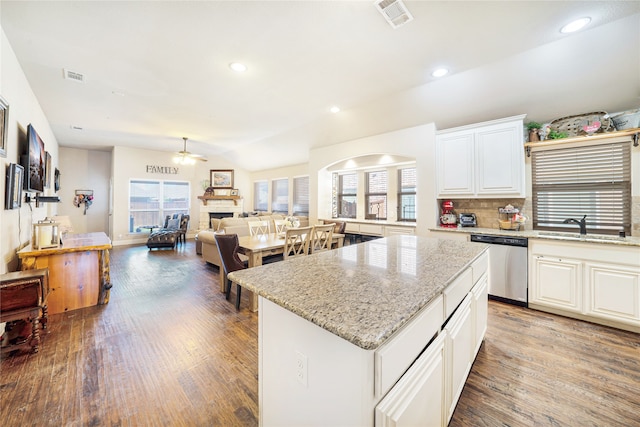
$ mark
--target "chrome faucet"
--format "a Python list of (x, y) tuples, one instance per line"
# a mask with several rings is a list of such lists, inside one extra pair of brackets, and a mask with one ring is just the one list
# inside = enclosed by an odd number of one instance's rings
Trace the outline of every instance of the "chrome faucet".
[(578, 224), (580, 228), (580, 235), (585, 235), (587, 234), (586, 227), (586, 219), (587, 215), (584, 215), (582, 219), (581, 220), (577, 220), (573, 218), (569, 218), (564, 220), (563, 222), (564, 224), (573, 223)]

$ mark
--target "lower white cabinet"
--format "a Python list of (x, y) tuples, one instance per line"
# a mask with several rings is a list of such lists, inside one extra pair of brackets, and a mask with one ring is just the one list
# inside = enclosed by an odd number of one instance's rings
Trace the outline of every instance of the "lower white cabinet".
[(484, 338), (487, 329), (488, 315), (488, 277), (485, 273), (478, 281), (472, 291), (472, 310), (474, 322), (475, 344), (473, 355), (477, 354)]
[(634, 267), (613, 266), (599, 263), (588, 262), (584, 264), (586, 269), (585, 280), (585, 285), (587, 297), (585, 307), (587, 314), (595, 317), (634, 324), (640, 322), (640, 266)]
[[(640, 247), (629, 245), (557, 242), (547, 240), (529, 239), (530, 258), (529, 281), (529, 307), (636, 332), (640, 332)], [(571, 258), (566, 258), (564, 254), (571, 254)]]
[(531, 280), (533, 282), (531, 287), (532, 291), (529, 300), (534, 303), (539, 303), (571, 311), (578, 312), (582, 312), (582, 262), (578, 260), (539, 255), (533, 256), (533, 264)]
[(472, 315), (472, 295), (470, 292), (465, 298), (444, 328), (446, 336), (446, 348), (445, 352), (447, 359), (446, 363), (447, 369), (445, 381), (445, 406), (447, 413), (447, 422), (450, 420), (471, 368), (474, 358), (475, 338), (474, 323)]
[(444, 360), (445, 334), (443, 333), (436, 338), (394, 387), (377, 406), (375, 412), (375, 427), (382, 427), (446, 426), (444, 407), (444, 385), (445, 367)]

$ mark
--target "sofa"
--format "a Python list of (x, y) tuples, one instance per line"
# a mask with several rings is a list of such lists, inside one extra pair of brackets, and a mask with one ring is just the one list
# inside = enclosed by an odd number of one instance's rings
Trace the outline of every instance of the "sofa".
[[(245, 217), (231, 218), (211, 219), (211, 228), (207, 230), (202, 230), (197, 234), (196, 239), (201, 249), (201, 255), (206, 262), (221, 267), (220, 259), (214, 236), (215, 233), (236, 234), (240, 237), (249, 236), (249, 230), (248, 221), (262, 221), (266, 220), (270, 221), (270, 231), (276, 230), (274, 220), (284, 220), (287, 216), (279, 214), (264, 214), (262, 215)], [(305, 216), (295, 216), (300, 222), (300, 227), (304, 227), (309, 225), (309, 219)], [(243, 260), (246, 260), (246, 256), (240, 255)]]

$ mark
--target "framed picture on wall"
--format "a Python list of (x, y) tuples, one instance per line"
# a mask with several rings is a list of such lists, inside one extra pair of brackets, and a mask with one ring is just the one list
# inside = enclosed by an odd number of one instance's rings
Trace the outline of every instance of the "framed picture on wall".
[(0, 97), (0, 157), (6, 157), (6, 153), (8, 141), (8, 135), (9, 113), (9, 105), (4, 98)]
[(7, 168), (6, 183), (5, 190), (6, 188), (5, 199), (5, 209), (16, 209), (21, 207), (24, 175), (24, 167), (18, 164), (11, 163)]
[(210, 180), (211, 186), (215, 189), (232, 189), (234, 182), (234, 170), (210, 170)]

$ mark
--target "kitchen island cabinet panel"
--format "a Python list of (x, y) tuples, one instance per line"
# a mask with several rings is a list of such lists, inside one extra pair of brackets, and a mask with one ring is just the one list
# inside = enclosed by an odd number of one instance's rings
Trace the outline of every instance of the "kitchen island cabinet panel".
[(445, 327), (446, 338), (446, 346), (445, 353), (447, 357), (446, 362), (447, 367), (445, 381), (445, 400), (447, 412), (447, 422), (452, 416), (472, 365), (475, 354), (473, 351), (475, 347), (474, 321), (472, 315), (472, 295), (468, 294), (458, 308), (455, 313)]
[[(390, 395), (390, 403), (379, 407), (379, 417), (391, 423), (397, 420), (403, 425), (429, 425), (434, 419), (439, 426), (447, 413), (441, 397), (447, 395), (446, 408), (454, 408), (459, 395), (444, 394), (453, 389), (447, 376), (449, 359), (455, 364), (455, 379), (463, 385), (474, 357), (477, 340), (482, 340), (473, 329), (477, 322), (472, 308), (473, 268), (475, 262), (487, 254), (488, 247), (482, 244), (397, 235), (285, 261), (230, 273), (231, 280), (259, 295), (259, 382), (260, 424), (266, 426), (374, 426), (376, 407)], [(446, 342), (444, 306), (447, 298), (455, 311), (448, 325), (454, 335), (454, 343), (445, 347), (440, 362), (436, 343)], [(464, 284), (448, 297), (443, 294), (454, 282)], [(420, 359), (423, 354), (434, 354), (434, 361)], [(436, 403), (422, 400), (423, 396), (435, 396)], [(385, 254), (372, 258), (371, 253)]]
[(445, 373), (444, 354), (444, 347), (446, 335), (443, 333), (438, 336), (387, 396), (377, 406), (375, 412), (375, 427), (384, 427), (446, 426), (444, 404), (444, 377)]
[(259, 298), (259, 398), (261, 426), (328, 426), (333, 425), (356, 426), (373, 425), (373, 389), (374, 356), (372, 350), (364, 350), (311, 323), (265, 299)]

